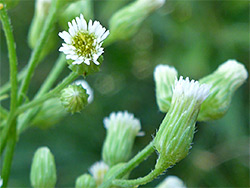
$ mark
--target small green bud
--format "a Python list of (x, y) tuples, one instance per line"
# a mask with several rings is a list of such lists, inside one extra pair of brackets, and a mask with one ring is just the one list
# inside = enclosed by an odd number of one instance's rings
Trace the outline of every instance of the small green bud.
[(165, 3), (165, 0), (138, 0), (134, 2), (123, 8), (114, 14), (111, 18), (109, 23), (110, 27), (110, 31), (111, 35), (110, 36), (107, 40), (107, 44), (117, 40), (124, 40), (129, 38), (133, 36), (138, 30), (141, 24), (145, 19), (151, 13), (160, 7)]
[(31, 124), (40, 128), (45, 129), (50, 127), (54, 125), (64, 118), (65, 117), (67, 113), (63, 107), (61, 103), (59, 98), (54, 98), (47, 100), (42, 106), (40, 110), (33, 120)]
[(81, 176), (77, 178), (75, 188), (96, 188), (96, 184), (94, 178), (90, 175), (88, 174), (85, 174), (81, 175)]
[(235, 60), (229, 60), (219, 66), (217, 70), (211, 74), (203, 78), (198, 82), (203, 83), (211, 85), (210, 93), (209, 97), (205, 100), (201, 106), (200, 112), (198, 117), (198, 121), (205, 121), (219, 119), (225, 115), (230, 105), (232, 97), (235, 91), (247, 80), (248, 74), (246, 69), (243, 64), (240, 63)]
[(68, 25), (67, 25), (69, 21), (73, 20), (76, 17), (82, 13), (87, 21), (93, 17), (92, 4), (93, 2), (90, 0), (79, 0), (79, 1), (69, 4), (69, 6), (64, 10), (60, 16), (59, 21), (60, 26), (64, 29), (67, 29)]
[(166, 169), (171, 166), (175, 164), (181, 160), (186, 157), (191, 146), (191, 143), (193, 139), (195, 127), (196, 120), (198, 115), (201, 103), (203, 102), (208, 95), (209, 91), (209, 86), (205, 84), (200, 85), (196, 80), (189, 81), (188, 76), (184, 81), (182, 76), (178, 81), (176, 80), (172, 99), (170, 108), (168, 112), (160, 126), (160, 128), (156, 135), (154, 142), (154, 145), (159, 154), (159, 157), (156, 164), (155, 169)]
[(111, 113), (109, 117), (104, 118), (104, 125), (107, 130), (107, 135), (103, 146), (102, 155), (104, 161), (110, 166), (112, 166), (121, 162), (126, 162), (129, 158), (130, 157), (135, 138), (138, 134), (141, 128), (140, 122), (138, 119), (134, 118), (134, 115), (129, 113), (126, 110), (125, 112)]
[(173, 175), (169, 176), (163, 180), (164, 181), (160, 183), (160, 184), (155, 187), (157, 188), (186, 188), (186, 187), (182, 180), (176, 176), (171, 176)]
[(160, 110), (160, 111), (165, 113), (169, 110), (171, 102), (173, 92), (172, 89), (173, 84), (174, 86), (175, 79), (178, 75), (178, 74), (175, 68), (167, 65), (157, 65), (154, 71), (154, 77), (156, 88), (156, 94), (157, 104)]
[(102, 161), (98, 162), (97, 162), (92, 165), (89, 170), (91, 174), (94, 178), (97, 185), (98, 186), (103, 182), (105, 174), (106, 174), (109, 169), (109, 166), (105, 163)]
[[(30, 26), (28, 37), (28, 43), (30, 47), (30, 48), (34, 49), (39, 39), (41, 32), (42, 28), (43, 29), (46, 19), (48, 15), (51, 4), (51, 0), (36, 0), (35, 6), (35, 10), (34, 15), (32, 22)], [(40, 55), (40, 60), (41, 60), (52, 51), (56, 48), (58, 40), (57, 39), (57, 33), (55, 28), (53, 28), (51, 32), (48, 35), (48, 41), (50, 41), (46, 43), (46, 48), (43, 48), (43, 49)]]
[(88, 103), (88, 94), (87, 94), (85, 89), (80, 85), (72, 84), (74, 85), (70, 85), (66, 88), (61, 91), (61, 95), (60, 99), (62, 104), (68, 112), (71, 112), (72, 114), (76, 112), (80, 112)]
[(47, 147), (42, 147), (37, 150), (33, 158), (31, 169), (30, 178), (32, 187), (37, 188), (54, 188), (55, 186), (57, 177), (56, 176), (56, 168), (53, 154), (50, 151)]

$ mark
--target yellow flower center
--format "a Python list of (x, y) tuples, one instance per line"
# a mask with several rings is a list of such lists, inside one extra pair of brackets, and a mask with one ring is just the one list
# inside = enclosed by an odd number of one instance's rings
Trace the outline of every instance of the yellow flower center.
[(83, 56), (87, 58), (91, 58), (92, 56), (92, 54), (97, 53), (96, 49), (96, 45), (98, 44), (94, 44), (94, 41), (96, 38), (94, 34), (90, 34), (87, 32), (83, 32), (79, 31), (73, 38), (73, 40), (72, 45), (76, 48), (76, 52), (78, 56)]

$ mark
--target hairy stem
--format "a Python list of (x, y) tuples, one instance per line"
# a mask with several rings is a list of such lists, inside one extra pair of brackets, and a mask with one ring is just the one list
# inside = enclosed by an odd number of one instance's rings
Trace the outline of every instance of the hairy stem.
[(154, 152), (153, 141), (150, 143), (141, 151), (129, 161), (125, 164), (123, 168), (122, 168), (115, 174), (102, 184), (99, 188), (109, 188), (112, 184), (114, 179), (120, 178), (124, 176), (127, 173), (131, 171), (136, 167), (144, 160), (150, 155)]

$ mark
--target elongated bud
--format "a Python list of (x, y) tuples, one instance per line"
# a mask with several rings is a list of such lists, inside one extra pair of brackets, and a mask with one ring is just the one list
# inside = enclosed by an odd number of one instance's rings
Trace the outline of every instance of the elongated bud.
[[(28, 37), (28, 43), (31, 49), (34, 49), (39, 39), (41, 32), (42, 28), (43, 29), (46, 19), (48, 15), (51, 4), (51, 0), (36, 0), (35, 6), (35, 10), (34, 15), (32, 22), (30, 26)], [(40, 60), (41, 60), (48, 54), (56, 48), (58, 40), (57, 41), (56, 31), (54, 27), (51, 32), (48, 35), (48, 41), (50, 41), (46, 43), (46, 48), (44, 48), (40, 54)]]
[(87, 82), (88, 81), (82, 80), (79, 80), (75, 81), (76, 86), (77, 85), (81, 85), (86, 91), (86, 92), (89, 96), (88, 98), (88, 102), (89, 104), (93, 102), (94, 98), (94, 94), (93, 90), (89, 85)]
[(66, 9), (67, 10), (63, 10), (60, 16), (59, 21), (60, 26), (64, 29), (67, 29), (68, 26), (68, 22), (72, 20), (76, 17), (82, 13), (87, 21), (93, 17), (93, 13), (92, 0), (80, 0), (75, 2), (74, 2), (70, 4), (69, 5)]
[(213, 120), (218, 119), (224, 116), (228, 109), (230, 105), (232, 97), (235, 91), (247, 80), (248, 74), (246, 69), (243, 64), (240, 63), (235, 60), (229, 60), (219, 66), (217, 70), (213, 73), (201, 79), (199, 82), (209, 84), (212, 86), (211, 88), (209, 97), (207, 98), (201, 106), (201, 109), (198, 117), (198, 121), (202, 121)]
[(105, 163), (102, 161), (98, 162), (97, 162), (92, 165), (89, 170), (91, 174), (94, 178), (97, 185), (97, 186), (101, 184), (103, 182), (105, 174), (106, 174), (109, 169), (109, 166)]
[(201, 103), (205, 100), (209, 93), (209, 86), (205, 84), (200, 85), (196, 80), (189, 81), (188, 77), (184, 80), (182, 76), (178, 81), (176, 80), (173, 92), (173, 95), (171, 105), (169, 111), (160, 126), (160, 128), (156, 135), (154, 142), (155, 147), (159, 154), (159, 157), (157, 161), (156, 168), (161, 169), (166, 169), (171, 166), (177, 163), (187, 155), (190, 148), (194, 133), (195, 125), (199, 111)]
[(154, 77), (156, 88), (156, 96), (157, 104), (160, 110), (160, 111), (165, 113), (169, 110), (171, 102), (173, 92), (172, 90), (172, 86), (173, 86), (175, 82), (175, 78), (179, 75), (178, 74), (175, 68), (167, 65), (157, 65), (154, 71)]
[(47, 147), (42, 147), (37, 150), (33, 158), (30, 177), (32, 187), (37, 188), (54, 188), (55, 186), (57, 177), (56, 176), (56, 168), (53, 154), (50, 151)]
[(87, 94), (85, 89), (80, 85), (72, 84), (74, 85), (70, 85), (66, 88), (61, 91), (61, 95), (60, 99), (62, 104), (68, 112), (71, 112), (72, 114), (76, 112), (79, 112), (89, 103), (87, 102), (88, 98), (88, 94)]
[(126, 112), (111, 113), (109, 117), (104, 118), (104, 125), (107, 130), (107, 135), (104, 144), (102, 152), (102, 156), (104, 161), (110, 166), (112, 166), (121, 162), (126, 162), (129, 158), (130, 157), (135, 138), (139, 132), (141, 128), (140, 122), (138, 119), (134, 118), (134, 115), (125, 111)]
[(165, 0), (138, 0), (134, 2), (123, 8), (117, 12), (111, 17), (109, 25), (110, 25), (110, 30), (111, 36), (107, 39), (107, 43), (110, 43), (117, 40), (122, 40), (127, 39), (131, 37), (136, 33), (144, 19), (152, 12), (159, 8), (160, 7), (165, 3)]
[(75, 188), (96, 188), (96, 184), (94, 178), (90, 175), (88, 174), (85, 174), (81, 175), (81, 176), (77, 178)]
[(157, 186), (155, 187), (158, 188), (186, 188), (186, 187), (182, 180), (176, 176), (169, 176), (162, 181), (164, 182), (162, 182)]
[(54, 125), (60, 121), (65, 117), (67, 113), (65, 109), (63, 107), (61, 103), (59, 98), (53, 98), (48, 100), (42, 105), (42, 106), (40, 110), (33, 120), (31, 124), (40, 128), (45, 129), (50, 127)]

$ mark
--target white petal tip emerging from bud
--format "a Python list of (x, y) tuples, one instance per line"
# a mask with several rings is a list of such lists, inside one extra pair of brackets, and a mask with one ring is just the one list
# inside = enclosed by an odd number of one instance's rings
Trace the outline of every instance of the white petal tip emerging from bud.
[(1, 179), (1, 175), (0, 178), (0, 188), (1, 188), (3, 184), (3, 180)]
[(245, 81), (248, 76), (247, 70), (246, 69), (243, 64), (242, 64), (235, 60), (229, 59), (231, 60), (228, 60), (224, 63), (218, 67), (218, 72), (225, 74), (225, 77), (231, 77), (231, 79), (239, 79), (243, 82)]
[(96, 181), (97, 185), (100, 185), (101, 184), (103, 180), (105, 175), (109, 169), (109, 166), (105, 163), (102, 161), (100, 161), (95, 163), (90, 167), (89, 171)]
[(162, 183), (157, 186), (157, 188), (186, 188), (186, 187), (181, 179), (176, 176), (168, 176)]
[(124, 126), (126, 126), (133, 129), (135, 133), (135, 135), (137, 135), (141, 128), (141, 126), (140, 122), (136, 117), (135, 119), (134, 114), (130, 113), (129, 113), (126, 111), (122, 112), (116, 112), (118, 113), (112, 112), (109, 117), (104, 118), (104, 127), (109, 130), (110, 126), (117, 126), (117, 124)]
[(179, 80), (176, 79), (175, 84), (173, 91), (173, 96), (174, 98), (178, 97), (185, 97), (192, 98), (200, 102), (201, 103), (208, 97), (211, 86), (206, 84), (199, 84), (199, 82), (194, 80), (189, 81), (189, 77), (188, 77), (184, 80), (182, 76), (181, 75)]
[(94, 99), (94, 94), (93, 90), (89, 85), (87, 82), (88, 81), (82, 80), (79, 80), (75, 81), (76, 86), (77, 85), (80, 85), (85, 89), (87, 94), (89, 95), (88, 100), (89, 105)]
[(154, 72), (154, 76), (155, 80), (156, 80), (169, 77), (171, 75), (177, 75), (177, 72), (175, 68), (167, 65), (159, 64), (161, 65), (157, 65), (155, 68)]

